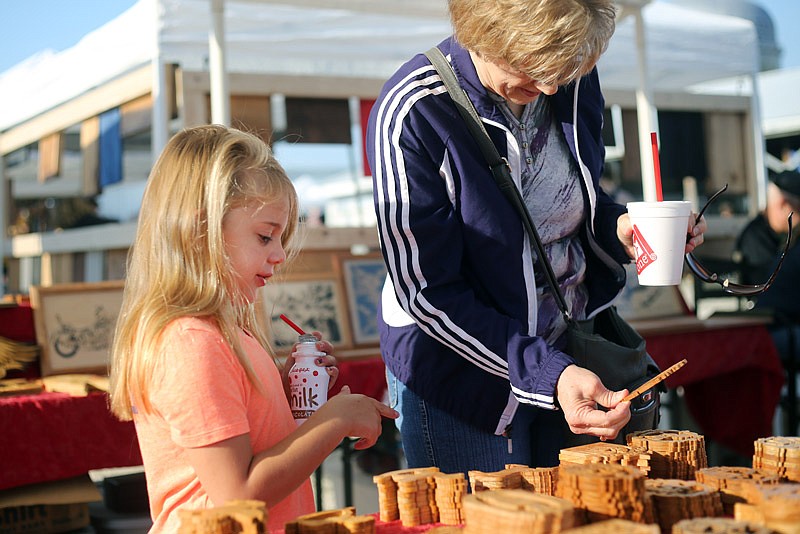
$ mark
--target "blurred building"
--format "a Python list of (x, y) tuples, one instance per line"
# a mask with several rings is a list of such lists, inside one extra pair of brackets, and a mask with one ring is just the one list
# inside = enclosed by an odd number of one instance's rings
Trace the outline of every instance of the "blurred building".
[(673, 3), (688, 6), (694, 9), (711, 13), (734, 16), (752, 21), (755, 27), (758, 36), (760, 55), (760, 71), (766, 71), (780, 68), (782, 51), (778, 41), (772, 17), (759, 1), (735, 0), (667, 0)]
[[(0, 75), (0, 242), (9, 292), (26, 292), (31, 285), (124, 278), (124, 263), (151, 163), (168, 136), (184, 127), (219, 121), (214, 114), (217, 91), (211, 69), (216, 63), (208, 43), (213, 18), (210, 0), (139, 0), (132, 8), (62, 52), (43, 51)], [(230, 124), (260, 133), (272, 146), (298, 189), (307, 221), (333, 226), (374, 229), (370, 170), (364, 165), (363, 132), (366, 117), (385, 80), (407, 59), (450, 34), (445, 0), (223, 0)], [(763, 143), (750, 94), (723, 95), (696, 89), (702, 82), (739, 75), (752, 76), (758, 69), (759, 37), (750, 19), (696, 11), (698, 0), (684, 6), (660, 0), (617, 0), (627, 11), (599, 65), (607, 106), (604, 136), (610, 178), (636, 198), (643, 198), (643, 175), (652, 170), (649, 147), (640, 143), (650, 124), (642, 126), (640, 109), (642, 41), (646, 41), (647, 78), (661, 143), (661, 172), (665, 199), (684, 198), (684, 178), (694, 176), (700, 201), (727, 183), (735, 213), (745, 217), (758, 193)], [(96, 225), (76, 227), (63, 207), (96, 203)], [(641, 15), (644, 38), (640, 39), (637, 15)]]

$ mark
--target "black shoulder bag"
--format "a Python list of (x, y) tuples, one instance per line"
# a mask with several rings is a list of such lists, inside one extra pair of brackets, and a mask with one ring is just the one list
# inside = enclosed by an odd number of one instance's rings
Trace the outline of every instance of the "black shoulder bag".
[[(545, 252), (540, 238), (519, 191), (510, 175), (508, 162), (501, 157), (488, 135), (473, 105), (457, 81), (451, 66), (439, 49), (435, 47), (425, 53), (438, 72), (454, 103), (480, 148), (489, 165), (495, 182), (520, 215), (524, 226), (535, 249), (567, 326), (567, 346), (565, 352), (571, 356), (579, 366), (586, 368), (597, 374), (605, 386), (612, 390), (634, 389), (660, 372), (659, 368), (646, 351), (644, 339), (617, 313), (616, 307), (607, 307), (591, 319), (576, 321), (572, 316)], [(625, 444), (625, 435), (632, 432), (657, 428), (660, 417), (660, 399), (659, 392), (665, 389), (660, 383), (631, 402), (631, 420), (622, 430), (615, 441)], [(566, 446), (574, 446), (594, 441), (598, 438), (567, 432)]]

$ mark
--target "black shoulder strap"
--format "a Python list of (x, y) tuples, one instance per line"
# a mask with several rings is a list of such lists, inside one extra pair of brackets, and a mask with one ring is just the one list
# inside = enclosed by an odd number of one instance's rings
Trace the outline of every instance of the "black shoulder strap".
[(571, 314), (556, 279), (540, 238), (522, 197), (511, 177), (508, 162), (500, 156), (471, 101), (464, 91), (459, 85), (452, 67), (438, 47), (433, 47), (425, 54), (436, 69), (462, 117), (488, 163), (495, 181), (503, 193), (519, 213), (531, 240), (536, 249), (540, 262), (543, 267), (557, 303), (567, 321), (571, 320)]

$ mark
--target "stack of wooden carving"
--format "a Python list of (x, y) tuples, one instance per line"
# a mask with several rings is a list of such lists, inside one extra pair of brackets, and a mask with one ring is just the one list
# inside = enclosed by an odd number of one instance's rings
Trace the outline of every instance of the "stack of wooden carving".
[(504, 470), (498, 472), (490, 473), (474, 470), (468, 472), (472, 493), (488, 490), (507, 489), (522, 489), (546, 495), (554, 495), (558, 478), (558, 468), (536, 468), (515, 464), (508, 464)]
[(556, 495), (570, 502), (585, 515), (585, 522), (591, 523), (608, 519), (617, 518), (643, 523), (647, 522), (645, 498), (645, 475), (635, 467), (601, 463), (581, 465), (575, 464), (565, 464), (560, 467), (559, 478)]
[(697, 481), (713, 488), (719, 492), (723, 509), (723, 515), (733, 516), (735, 503), (746, 503), (746, 488), (751, 484), (769, 485), (780, 483), (780, 477), (765, 472), (754, 468), (725, 466), (711, 467), (698, 470), (695, 474)]
[(240, 500), (228, 502), (224, 505), (212, 508), (195, 510), (178, 510), (181, 523), (177, 534), (261, 534), (265, 532), (265, 526), (267, 522), (268, 513), (264, 502), (252, 500)]
[(501, 489), (502, 490), (476, 492), (465, 496), (463, 503), (465, 516), (465, 534), (478, 533), (525, 533), (538, 534), (555, 533), (570, 529), (580, 524), (577, 518), (575, 509), (571, 503), (559, 498), (518, 489)]
[[(372, 477), (378, 489), (379, 509), (379, 516), (381, 521), (388, 522), (400, 519), (404, 527), (416, 526), (438, 522), (439, 518), (438, 506), (436, 500), (437, 495), (434, 475), (439, 472), (438, 468), (429, 468), (398, 470), (389, 472)], [(447, 482), (443, 481), (443, 488), (445, 484), (454, 489), (452, 497), (445, 499), (443, 491), (439, 493), (442, 497), (442, 503), (445, 508), (449, 506), (460, 506), (460, 502), (456, 495), (462, 495), (466, 487), (466, 482), (462, 489), (452, 481), (458, 479), (459, 473), (454, 477), (448, 477)], [(460, 516), (460, 511), (450, 511), (446, 516)], [(463, 474), (460, 474), (463, 481)]]
[(800, 482), (800, 440), (796, 437), (769, 437), (759, 439), (754, 442), (754, 450), (753, 467), (776, 475), (789, 481)]
[[(567, 530), (575, 534), (610, 532), (617, 534), (693, 534), (707, 528), (707, 532), (800, 534), (800, 485), (792, 482), (800, 462), (800, 438), (766, 438), (757, 442), (752, 468), (734, 467), (707, 467), (704, 436), (689, 431), (657, 430), (628, 435), (629, 446), (599, 443), (561, 450), (559, 468), (535, 468), (511, 464), (499, 472), (469, 471), (468, 476), (473, 493), (464, 495), (461, 485), (457, 493), (450, 493), (456, 500), (462, 495), (464, 533), (556, 533)], [(434, 503), (427, 506), (441, 508), (440, 492), (436, 491), (437, 478), (462, 480), (459, 475), (430, 474), (421, 470), (406, 470), (376, 476), (382, 521), (393, 521), (409, 512), (397, 511), (397, 478), (415, 472), (434, 487)], [(416, 523), (418, 516), (410, 515), (409, 525)], [(455, 506), (452, 497), (448, 506)]]
[(375, 517), (368, 515), (356, 515), (355, 507), (346, 507), (339, 509), (319, 512), (303, 515), (294, 520), (285, 524), (285, 534), (375, 534)]
[(39, 356), (39, 346), (35, 344), (19, 342), (2, 336), (0, 336), (0, 378), (4, 378), (9, 370), (23, 370), (27, 364), (36, 360)]
[(704, 437), (694, 432), (675, 430), (650, 430), (629, 434), (626, 439), (628, 445), (637, 449), (643, 449), (650, 455), (649, 462), (650, 467), (649, 478), (658, 478), (688, 480), (694, 480), (695, 472), (699, 469), (708, 468)]

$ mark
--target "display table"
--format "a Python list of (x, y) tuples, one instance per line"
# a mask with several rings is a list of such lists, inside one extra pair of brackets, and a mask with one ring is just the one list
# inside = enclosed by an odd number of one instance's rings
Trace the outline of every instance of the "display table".
[(45, 393), (0, 398), (0, 480), (0, 490), (28, 484), (71, 478), (95, 469), (141, 465), (142, 461), (133, 423), (119, 421), (109, 413), (106, 393), (92, 393), (82, 398), (62, 393)]
[[(743, 455), (752, 455), (753, 440), (772, 435), (772, 422), (784, 380), (782, 365), (763, 320), (738, 318), (698, 320), (692, 317), (634, 322), (634, 326), (646, 337), (648, 350), (663, 369), (685, 357), (689, 363), (667, 380), (668, 387), (684, 387), (687, 407), (705, 436)], [(133, 423), (116, 420), (107, 409), (107, 395), (98, 392), (77, 398), (60, 392), (0, 398), (0, 489), (73, 477), (93, 469), (142, 465)], [(352, 392), (365, 394), (380, 400), (384, 400), (386, 388), (384, 365), (374, 349), (362, 353), (342, 354), (339, 359), (340, 376), (330, 395), (335, 395), (344, 384), (349, 385)]]
[(744, 456), (753, 456), (753, 441), (774, 434), (772, 425), (785, 377), (779, 355), (765, 326), (770, 320), (762, 317), (714, 317), (701, 321), (691, 316), (630, 322), (645, 337), (648, 351), (661, 368), (665, 369), (684, 358), (688, 359), (688, 364), (665, 381), (670, 388), (683, 387), (686, 406), (706, 437)]
[[(0, 490), (30, 484), (70, 478), (96, 469), (142, 465), (142, 461), (133, 422), (118, 421), (108, 410), (106, 393), (94, 393), (81, 397), (60, 393), (45, 392), (40, 394), (0, 397), (0, 480)], [(340, 362), (340, 378), (330, 394), (336, 394), (344, 384), (349, 385), (353, 393), (362, 393), (382, 401), (386, 388), (383, 363), (372, 350), (369, 359), (357, 354)]]
[[(745, 456), (753, 455), (753, 442), (758, 438), (773, 435), (772, 424), (784, 381), (784, 372), (777, 351), (765, 326), (769, 320), (763, 317), (714, 317), (703, 320), (690, 315), (635, 321), (630, 322), (646, 339), (648, 351), (663, 370), (686, 357), (688, 364), (666, 380), (667, 386), (671, 388), (683, 387), (685, 402), (689, 411), (707, 438)], [(340, 377), (335, 388), (348, 383), (354, 392), (364, 392), (378, 399), (386, 387), (384, 365), (378, 357), (355, 361), (340, 358)]]

